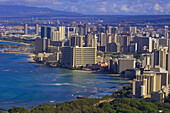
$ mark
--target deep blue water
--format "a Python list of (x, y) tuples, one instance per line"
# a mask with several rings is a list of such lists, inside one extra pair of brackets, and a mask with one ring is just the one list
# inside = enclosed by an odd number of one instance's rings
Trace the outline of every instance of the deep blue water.
[(80, 72), (77, 72), (69, 70), (58, 68), (47, 67), (47, 66), (31, 63), (26, 59), (30, 58), (26, 55), (22, 54), (0, 54), (0, 108), (11, 108), (13, 105), (18, 106), (22, 106), (27, 104), (32, 105), (37, 105), (45, 103), (50, 103), (50, 101), (54, 101), (54, 103), (68, 101), (76, 99), (77, 95), (88, 96), (93, 95), (100, 92), (112, 87), (121, 88), (122, 84), (123, 83), (127, 83), (127, 81), (122, 79), (122, 78), (117, 77), (113, 77), (105, 74), (92, 74)]

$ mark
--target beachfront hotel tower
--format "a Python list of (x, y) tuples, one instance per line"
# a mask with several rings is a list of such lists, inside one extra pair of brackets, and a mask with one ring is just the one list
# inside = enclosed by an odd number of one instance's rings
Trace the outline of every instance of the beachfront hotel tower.
[(92, 65), (90, 64), (95, 64), (96, 62), (96, 56), (97, 52), (96, 48), (92, 47), (63, 47), (62, 50), (62, 64), (65, 66), (77, 67), (82, 66), (86, 66), (87, 64)]

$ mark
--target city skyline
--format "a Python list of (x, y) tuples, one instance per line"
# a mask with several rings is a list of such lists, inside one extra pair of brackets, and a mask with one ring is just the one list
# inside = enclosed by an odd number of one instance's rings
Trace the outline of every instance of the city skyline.
[(170, 13), (170, 8), (169, 10), (170, 5), (170, 1), (166, 0), (160, 0), (162, 1), (156, 0), (121, 0), (123, 1), (115, 0), (14, 0), (16, 1), (10, 0), (0, 0), (0, 5), (21, 5), (41, 7), (47, 7), (55, 10), (68, 11), (75, 12), (83, 14), (96, 15), (169, 15)]

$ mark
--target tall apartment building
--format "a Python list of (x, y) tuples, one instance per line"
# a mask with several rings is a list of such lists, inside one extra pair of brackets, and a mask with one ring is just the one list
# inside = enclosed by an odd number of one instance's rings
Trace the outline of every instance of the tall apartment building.
[(76, 46), (81, 47), (83, 47), (83, 36), (77, 35), (74, 35), (70, 36), (69, 42), (69, 46), (76, 47)]
[(119, 53), (120, 51), (120, 44), (119, 43), (111, 42), (113, 43), (108, 43), (107, 46), (107, 52), (114, 52)]
[(118, 73), (122, 73), (124, 71), (128, 69), (135, 69), (136, 67), (136, 59), (134, 58), (119, 58), (118, 61)]
[(103, 46), (107, 46), (107, 35), (104, 33), (100, 33), (98, 36), (98, 37), (100, 41), (100, 45)]
[(37, 34), (38, 36), (39, 32), (39, 25), (37, 23), (35, 26), (35, 34)]
[[(169, 52), (166, 56), (166, 71), (167, 69), (169, 76), (170, 74), (170, 54)], [(168, 83), (170, 84), (170, 76), (168, 79)]]
[(165, 69), (166, 69), (166, 56), (168, 49), (168, 47), (160, 47), (159, 49), (154, 51), (154, 66), (159, 66)]
[(24, 34), (27, 35), (28, 33), (28, 24), (25, 24), (24, 27)]
[(97, 35), (92, 33), (87, 33), (89, 34), (85, 35), (85, 47), (97, 47), (97, 39), (98, 39)]
[(167, 87), (168, 89), (168, 74), (166, 70), (161, 68), (153, 68), (149, 71), (145, 71), (141, 74), (137, 74), (136, 77), (136, 79), (134, 79), (133, 84), (133, 95), (137, 98), (141, 98), (141, 97), (145, 98), (150, 97), (151, 93), (160, 91), (162, 88)]
[(129, 51), (128, 48), (129, 44), (130, 46), (131, 36), (123, 35), (119, 35), (117, 38), (117, 42), (120, 43), (121, 48), (121, 52), (127, 53)]
[(69, 39), (71, 35), (75, 35), (76, 33), (76, 27), (66, 27), (66, 38)]
[(84, 26), (82, 25), (78, 25), (78, 34), (80, 35), (84, 35)]
[(137, 32), (137, 28), (135, 27), (130, 27), (130, 31), (132, 34), (136, 34)]
[(57, 32), (58, 30), (60, 34), (59, 35), (59, 39), (60, 41), (65, 39), (65, 26), (58, 26), (57, 28)]
[(60, 41), (60, 32), (55, 30), (56, 31), (52, 31), (51, 34), (51, 41)]
[(50, 47), (50, 39), (46, 39), (48, 38), (46, 37), (42, 38), (36, 38), (35, 43), (35, 50), (37, 53), (40, 52), (47, 52), (49, 47)]
[(118, 28), (116, 27), (111, 27), (110, 29), (112, 30), (108, 33), (114, 34), (118, 34)]
[(51, 39), (51, 34), (52, 28), (51, 27), (43, 26), (41, 28), (41, 38), (47, 37), (47, 39)]
[(129, 50), (130, 53), (137, 53), (137, 43), (130, 43)]
[(65, 39), (65, 26), (51, 27), (44, 26), (42, 27), (41, 28), (41, 38), (47, 37), (47, 38), (52, 40), (53, 41), (60, 41)]
[(106, 33), (106, 31), (105, 27), (100, 24), (97, 26), (97, 32), (100, 33)]
[(164, 47), (164, 46), (168, 47), (168, 39), (166, 38), (160, 38), (159, 41), (159, 45)]
[(134, 37), (133, 40), (134, 43), (137, 43), (138, 48), (137, 46), (138, 50), (138, 52), (141, 52), (145, 50), (145, 49), (147, 50), (145, 51), (152, 52), (152, 38), (150, 37)]
[(143, 53), (145, 54), (141, 54), (140, 59), (142, 66), (142, 68), (144, 68), (148, 66), (149, 66), (153, 67), (154, 65), (154, 53)]
[(88, 32), (88, 28), (87, 24), (84, 24), (84, 34), (85, 36)]
[(96, 62), (96, 58), (97, 52), (96, 48), (90, 47), (63, 47), (62, 50), (62, 64), (66, 66), (70, 66), (74, 67), (85, 66), (88, 64), (95, 64)]

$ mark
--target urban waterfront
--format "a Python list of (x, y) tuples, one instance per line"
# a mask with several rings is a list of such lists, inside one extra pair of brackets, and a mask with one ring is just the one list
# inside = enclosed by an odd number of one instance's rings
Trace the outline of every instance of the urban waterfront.
[(128, 83), (128, 81), (118, 77), (114, 77), (104, 74), (92, 74), (81, 72), (77, 72), (65, 69), (48, 67), (44, 65), (40, 65), (32, 63), (27, 60), (29, 58), (27, 55), (23, 54), (5, 54), (1, 53), (0, 56), (1, 61), (0, 62), (0, 78), (1, 76), (0, 83), (0, 108), (11, 108), (13, 105), (18, 106), (22, 106), (27, 104), (32, 105), (37, 105), (45, 103), (50, 103), (50, 101), (55, 103), (73, 100), (75, 100), (77, 96), (81, 95), (82, 96), (88, 96), (96, 94), (113, 87), (119, 89), (125, 83), (129, 84)]

